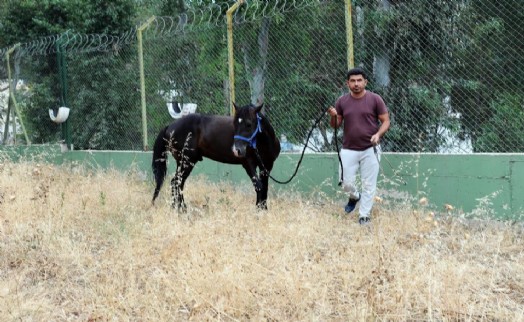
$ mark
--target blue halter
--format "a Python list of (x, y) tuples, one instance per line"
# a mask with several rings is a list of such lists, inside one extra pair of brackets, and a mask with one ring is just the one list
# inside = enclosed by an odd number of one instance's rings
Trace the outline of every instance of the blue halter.
[(235, 134), (234, 139), (237, 139), (248, 142), (250, 147), (256, 149), (256, 135), (262, 131), (261, 128), (261, 122), (260, 124), (261, 118), (258, 113), (256, 114), (257, 120), (257, 127), (250, 137), (248, 138), (240, 135), (236, 135)]

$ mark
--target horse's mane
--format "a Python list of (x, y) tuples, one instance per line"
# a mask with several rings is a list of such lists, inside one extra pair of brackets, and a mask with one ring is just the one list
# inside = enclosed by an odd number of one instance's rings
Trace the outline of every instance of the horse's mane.
[(261, 125), (263, 129), (262, 131), (263, 133), (265, 128), (266, 128), (270, 131), (273, 136), (275, 136), (275, 132), (273, 127), (268, 117), (262, 112), (258, 113), (261, 117), (262, 123)]

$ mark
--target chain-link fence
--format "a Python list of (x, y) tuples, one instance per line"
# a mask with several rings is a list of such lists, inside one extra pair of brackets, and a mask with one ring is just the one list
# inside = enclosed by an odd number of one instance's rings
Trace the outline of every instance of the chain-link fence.
[[(524, 53), (521, 49), (524, 45), (524, 4), (521, 0), (487, 1), (402, 1), (354, 0), (351, 7), (353, 42), (348, 44), (345, 16), (348, 10), (343, 1), (304, 0), (300, 1), (251, 2), (240, 6), (233, 15), (233, 43), (236, 103), (242, 105), (261, 102), (286, 150), (300, 151), (315, 120), (346, 91), (345, 76), (348, 66), (348, 49), (354, 53), (354, 64), (368, 70), (370, 78), (368, 88), (382, 95), (391, 113), (392, 128), (383, 140), (384, 151), (456, 153), (493, 152), (524, 152)], [(58, 142), (68, 136), (76, 149), (142, 150), (144, 145), (151, 146), (156, 134), (189, 104), (196, 104), (198, 113), (229, 114), (228, 35), (225, 14), (230, 7), (215, 5), (204, 10), (192, 11), (178, 17), (156, 17), (123, 35), (82, 35), (67, 33), (0, 50), (0, 89), (4, 95), (8, 77), (6, 51), (13, 49), (10, 60), (16, 100), (30, 140), (34, 143)], [(308, 145), (311, 151), (334, 151), (333, 131), (326, 116), (315, 130)], [(0, 103), (2, 140), (7, 143), (13, 140), (6, 125), (7, 111), (15, 111), (4, 98)], [(67, 105), (72, 109), (66, 125), (51, 122), (48, 110)], [(146, 119), (142, 118), (143, 101), (146, 107)], [(18, 127), (18, 142), (24, 139)], [(142, 46), (137, 42), (141, 33)]]

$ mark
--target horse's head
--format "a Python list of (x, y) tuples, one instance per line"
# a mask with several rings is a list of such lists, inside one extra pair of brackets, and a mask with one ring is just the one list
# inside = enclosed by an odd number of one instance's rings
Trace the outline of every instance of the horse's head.
[(261, 131), (261, 117), (259, 114), (264, 104), (257, 106), (251, 104), (239, 108), (234, 102), (233, 104), (235, 109), (234, 124), (234, 136), (233, 153), (238, 157), (244, 157), (246, 154), (247, 147), (256, 148), (256, 137)]

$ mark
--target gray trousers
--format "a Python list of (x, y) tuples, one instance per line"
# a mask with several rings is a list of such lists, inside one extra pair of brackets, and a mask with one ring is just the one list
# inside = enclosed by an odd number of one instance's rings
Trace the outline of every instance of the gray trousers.
[[(358, 151), (346, 149), (341, 149), (340, 154), (341, 161), (343, 168), (342, 188), (348, 193), (350, 198), (360, 198), (359, 217), (369, 217), (374, 201), (376, 190), (377, 180), (380, 168), (379, 162), (381, 153), (380, 146), (377, 146), (377, 155), (375, 155), (373, 146), (363, 151)], [(361, 184), (360, 190), (356, 185), (357, 174), (360, 174)]]

